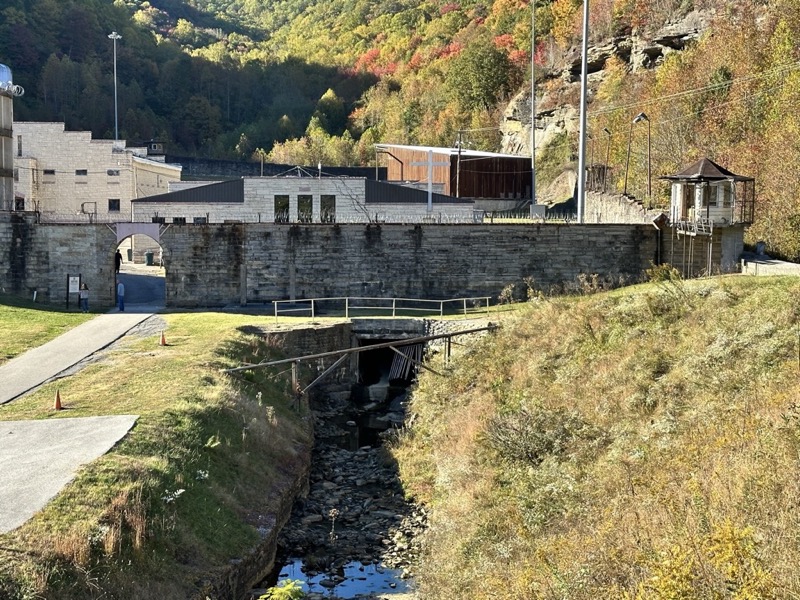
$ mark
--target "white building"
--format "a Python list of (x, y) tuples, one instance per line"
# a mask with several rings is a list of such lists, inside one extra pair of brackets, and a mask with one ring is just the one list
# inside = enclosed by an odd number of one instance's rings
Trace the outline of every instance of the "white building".
[(38, 211), (43, 222), (126, 222), (132, 219), (132, 199), (167, 192), (170, 181), (180, 181), (181, 167), (150, 158), (146, 147), (125, 148), (125, 140), (94, 140), (88, 131), (66, 132), (63, 122), (13, 122), (14, 166), (14, 189), (18, 210)]
[(361, 178), (319, 176), (318, 177), (287, 176), (283, 177), (252, 177), (198, 186), (183, 186), (180, 190), (157, 196), (133, 200), (133, 220), (139, 222), (154, 222), (181, 224), (196, 224), (229, 222), (326, 223), (383, 222), (406, 223), (431, 222), (464, 223), (473, 222), (473, 200), (428, 193), (417, 189)]

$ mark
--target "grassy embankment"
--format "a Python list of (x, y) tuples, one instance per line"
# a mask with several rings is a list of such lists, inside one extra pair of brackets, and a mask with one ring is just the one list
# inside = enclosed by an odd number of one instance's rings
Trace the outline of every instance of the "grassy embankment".
[(432, 507), (431, 527), (418, 577), (426, 598), (581, 599), (800, 598), (800, 365), (798, 351), (800, 279), (728, 277), (685, 282), (672, 280), (582, 297), (548, 298), (530, 302), (514, 321), (458, 361), (446, 378), (424, 372), (412, 397), (413, 426), (405, 431), (394, 450), (408, 491)]
[[(97, 415), (132, 414), (141, 415), (133, 429), (112, 451), (80, 470), (78, 476), (46, 508), (23, 526), (0, 537), (0, 597), (5, 598), (185, 598), (198, 589), (200, 578), (251, 548), (259, 541), (258, 517), (272, 512), (276, 497), (268, 492), (287, 483), (297, 456), (310, 442), (307, 428), (292, 407), (286, 376), (269, 378), (265, 369), (243, 374), (246, 381), (227, 378), (219, 370), (277, 353), (258, 339), (239, 330), (243, 325), (273, 323), (269, 318), (211, 313), (166, 314), (168, 346), (158, 346), (159, 336), (128, 337), (108, 350), (103, 358), (72, 377), (44, 386), (32, 394), (0, 408), (1, 420), (63, 418)], [(66, 410), (52, 411), (57, 386)]]
[(0, 295), (0, 365), (28, 349), (43, 344), (72, 328), (90, 319), (95, 315), (82, 313), (78, 311), (72, 312), (46, 305), (37, 304), (11, 296)]

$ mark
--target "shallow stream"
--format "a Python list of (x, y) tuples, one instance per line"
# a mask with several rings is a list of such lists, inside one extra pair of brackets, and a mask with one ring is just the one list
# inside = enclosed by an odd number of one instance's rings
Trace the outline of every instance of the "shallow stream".
[(376, 393), (368, 389), (364, 395), (365, 403), (327, 399), (322, 405), (313, 407), (315, 422), (315, 440), (308, 496), (297, 501), (291, 518), (281, 533), (277, 564), (282, 565), (264, 587), (286, 579), (300, 581), (309, 599), (388, 599), (414, 590), (411, 566), (417, 550), (415, 538), (426, 525), (425, 511), (405, 499), (394, 461), (382, 445), (382, 440), (393, 428), (402, 424), (405, 407), (405, 389), (388, 389)]

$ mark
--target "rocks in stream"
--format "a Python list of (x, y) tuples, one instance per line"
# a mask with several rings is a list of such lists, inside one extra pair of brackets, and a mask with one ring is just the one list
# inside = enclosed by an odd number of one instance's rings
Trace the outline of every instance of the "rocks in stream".
[[(317, 439), (313, 456), (308, 497), (298, 500), (290, 520), (281, 533), (280, 550), (284, 556), (304, 558), (306, 576), (325, 575), (318, 585), (333, 590), (317, 596), (330, 600), (342, 578), (344, 565), (360, 562), (364, 567), (398, 569), (402, 578), (413, 577), (413, 565), (418, 555), (418, 536), (426, 526), (426, 514), (423, 508), (408, 502), (404, 496), (395, 464), (388, 452), (379, 445), (346, 449), (357, 424), (351, 416), (328, 405), (326, 409), (315, 410)], [(389, 420), (381, 419), (379, 414), (368, 417), (394, 424), (403, 419), (397, 409)], [(360, 596), (362, 598), (381, 598), (378, 596)], [(306, 598), (315, 599), (313, 592)]]

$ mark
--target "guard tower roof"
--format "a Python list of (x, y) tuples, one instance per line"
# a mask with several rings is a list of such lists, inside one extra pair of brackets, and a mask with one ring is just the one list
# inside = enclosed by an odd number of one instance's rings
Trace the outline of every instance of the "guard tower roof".
[(707, 158), (704, 158), (699, 160), (675, 175), (662, 176), (661, 179), (675, 181), (718, 181), (723, 180), (746, 181), (754, 181), (753, 178), (735, 174)]

